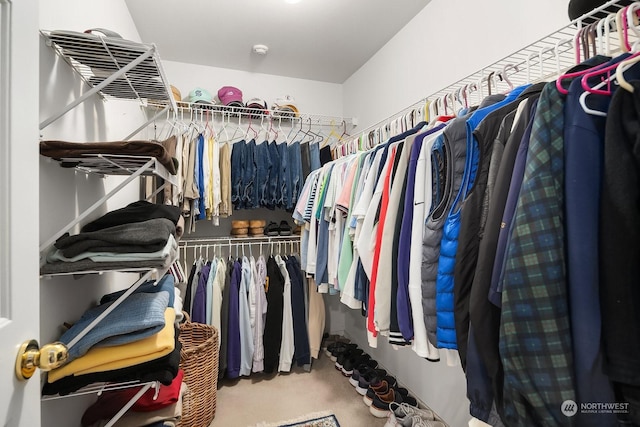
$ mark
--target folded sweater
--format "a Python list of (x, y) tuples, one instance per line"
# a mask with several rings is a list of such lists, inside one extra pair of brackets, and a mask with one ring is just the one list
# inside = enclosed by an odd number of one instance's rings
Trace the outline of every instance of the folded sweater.
[(68, 375), (80, 375), (128, 367), (159, 358), (168, 354), (174, 349), (175, 337), (174, 327), (175, 311), (172, 307), (165, 310), (165, 326), (159, 333), (135, 342), (111, 347), (93, 347), (86, 354), (59, 368), (53, 370), (48, 373), (48, 382), (54, 382)]
[(175, 236), (176, 231), (175, 224), (167, 218), (156, 218), (139, 222), (122, 224), (94, 231), (84, 231), (74, 235), (65, 234), (53, 244), (66, 258), (72, 258), (86, 252), (116, 252), (121, 253), (146, 252), (154, 252), (164, 248), (170, 236)]

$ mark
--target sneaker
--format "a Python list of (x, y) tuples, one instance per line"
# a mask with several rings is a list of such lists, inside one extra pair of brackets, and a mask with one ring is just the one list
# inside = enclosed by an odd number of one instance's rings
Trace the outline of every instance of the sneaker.
[[(371, 367), (364, 363), (356, 367), (349, 378), (349, 382), (353, 387), (357, 387), (360, 377), (369, 371), (375, 369), (375, 367)], [(372, 358), (369, 362), (375, 362)]]
[(374, 399), (375, 395), (380, 393), (383, 394), (387, 393), (389, 389), (393, 388), (398, 384), (395, 378), (391, 376), (386, 376), (378, 382), (370, 385), (363, 398), (364, 403), (370, 407)]
[(335, 365), (336, 369), (342, 371), (344, 365), (348, 359), (353, 358), (357, 358), (361, 357), (364, 353), (362, 349), (356, 348), (351, 350), (347, 350), (338, 355)]
[(386, 393), (376, 393), (370, 406), (370, 413), (378, 418), (384, 418), (390, 416), (390, 403), (406, 403), (413, 406), (417, 405), (417, 400), (408, 394), (408, 390), (400, 387), (395, 387), (393, 388), (389, 388)]
[(339, 341), (331, 343), (327, 347), (326, 352), (327, 356), (331, 358), (335, 356), (338, 350), (339, 349), (344, 347), (348, 344), (350, 343), (347, 342)]
[(345, 352), (354, 350), (358, 347), (357, 346), (356, 344), (348, 343), (344, 343), (340, 345), (335, 346), (331, 353), (330, 359), (334, 362), (336, 362), (339, 356)]
[(282, 236), (290, 236), (291, 234), (292, 229), (288, 222), (284, 220), (283, 219), (280, 223), (279, 230), (279, 234)]
[(385, 427), (412, 427), (412, 417), (417, 416), (424, 420), (433, 420), (436, 418), (430, 409), (423, 409), (408, 405), (407, 403), (396, 403), (395, 401), (389, 404), (390, 413), (389, 418)]
[(322, 342), (322, 348), (327, 356), (331, 358), (331, 350), (337, 345), (342, 345), (350, 342), (349, 340), (339, 335), (330, 335), (326, 334), (326, 338)]
[(365, 370), (365, 372), (360, 374), (356, 388), (356, 392), (363, 396), (365, 396), (371, 384), (374, 384), (384, 379), (387, 374), (386, 370), (380, 369), (373, 369), (369, 370)]
[(369, 355), (364, 354), (358, 358), (349, 358), (343, 366), (342, 371), (343, 375), (352, 378), (355, 374), (355, 384), (352, 382), (351, 384), (355, 386), (358, 384), (359, 374), (360, 369), (364, 370), (368, 368), (373, 369), (377, 368), (378, 364), (377, 361), (373, 360)]
[(420, 417), (421, 416), (414, 415), (411, 419), (411, 424), (408, 424), (409, 427), (446, 427), (444, 423), (439, 421), (433, 420), (427, 420)]

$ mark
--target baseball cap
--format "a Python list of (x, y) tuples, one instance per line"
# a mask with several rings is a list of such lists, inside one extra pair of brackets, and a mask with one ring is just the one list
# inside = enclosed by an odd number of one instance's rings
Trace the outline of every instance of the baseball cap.
[(174, 98), (176, 102), (178, 102), (182, 101), (182, 96), (180, 90), (176, 87), (172, 85), (170, 85), (173, 97)]
[(246, 108), (251, 109), (249, 113), (256, 115), (264, 114), (268, 114), (268, 109), (266, 101), (260, 98), (251, 98), (246, 104)]
[(291, 115), (297, 117), (299, 116), (299, 112), (296, 101), (291, 95), (286, 95), (281, 97), (277, 98), (272, 107), (272, 109), (285, 116)]
[(213, 98), (210, 92), (204, 89), (197, 87), (192, 90), (189, 94), (188, 98), (188, 102), (193, 103), (200, 103), (214, 105)]
[(244, 107), (242, 100), (242, 91), (236, 87), (228, 86), (224, 86), (219, 89), (217, 94), (219, 99), (223, 105), (228, 106)]

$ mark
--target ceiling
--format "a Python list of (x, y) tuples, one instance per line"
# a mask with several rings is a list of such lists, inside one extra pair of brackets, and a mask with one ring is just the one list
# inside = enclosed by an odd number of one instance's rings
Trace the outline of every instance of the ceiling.
[[(421, 10), (428, 4), (430, 0), (302, 0), (294, 5), (282, 0), (125, 0), (143, 42), (156, 44), (162, 59), (252, 72), (338, 83), (342, 83), (356, 71)], [(262, 56), (254, 53), (252, 48), (256, 43), (269, 46), (268, 54)]]

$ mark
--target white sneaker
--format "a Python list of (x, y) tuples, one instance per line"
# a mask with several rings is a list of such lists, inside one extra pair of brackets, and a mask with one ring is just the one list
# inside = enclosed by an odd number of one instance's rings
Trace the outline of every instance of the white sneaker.
[(413, 415), (411, 418), (412, 424), (410, 424), (410, 427), (445, 427), (445, 424), (439, 421), (431, 420), (424, 419), (417, 415)]
[(423, 409), (412, 406), (405, 403), (399, 403), (393, 402), (389, 404), (390, 414), (387, 427), (412, 427), (412, 417), (416, 415), (425, 420), (434, 420), (435, 418), (433, 412), (429, 409)]

